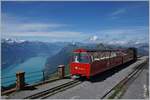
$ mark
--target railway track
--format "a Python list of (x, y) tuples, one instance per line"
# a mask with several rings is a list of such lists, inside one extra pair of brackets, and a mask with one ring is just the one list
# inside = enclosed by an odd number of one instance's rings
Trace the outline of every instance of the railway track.
[(36, 98), (40, 99), (43, 99), (48, 97), (52, 95), (65, 90), (77, 85), (81, 83), (82, 82), (78, 80), (74, 80), (63, 84), (50, 89), (37, 93), (24, 98), (25, 99), (38, 99)]
[(134, 71), (133, 71), (127, 76), (116, 85), (106, 93), (100, 98), (102, 99), (106, 99), (110, 97), (115, 94), (116, 91), (114, 90), (119, 87), (121, 88), (125, 85), (127, 85), (125, 84), (135, 76), (138, 75), (143, 71), (144, 67), (143, 67), (147, 62), (147, 60), (145, 61), (141, 64), (137, 66), (136, 67)]

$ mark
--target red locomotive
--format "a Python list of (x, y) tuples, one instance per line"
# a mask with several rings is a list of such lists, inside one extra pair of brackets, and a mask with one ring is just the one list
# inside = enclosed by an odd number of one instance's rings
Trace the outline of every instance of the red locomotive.
[(77, 49), (73, 51), (73, 56), (72, 60), (70, 64), (70, 70), (71, 76), (75, 78), (75, 77), (79, 76), (80, 77), (84, 76), (85, 77), (88, 79), (92, 76), (93, 76), (107, 70), (120, 65), (137, 59), (137, 53), (135, 48), (128, 48), (130, 49), (118, 50), (91, 50), (81, 49)]

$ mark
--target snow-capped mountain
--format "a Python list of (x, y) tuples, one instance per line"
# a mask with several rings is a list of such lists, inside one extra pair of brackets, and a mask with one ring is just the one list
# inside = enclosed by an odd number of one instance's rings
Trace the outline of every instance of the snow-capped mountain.
[(26, 40), (20, 40), (8, 38), (4, 38), (0, 41), (3, 43), (5, 42), (6, 43), (22, 43), (28, 41)]
[(92, 43), (96, 44), (94, 43), (100, 43), (101, 42), (98, 36), (94, 35), (95, 36), (92, 36), (82, 41), (82, 43), (94, 44)]

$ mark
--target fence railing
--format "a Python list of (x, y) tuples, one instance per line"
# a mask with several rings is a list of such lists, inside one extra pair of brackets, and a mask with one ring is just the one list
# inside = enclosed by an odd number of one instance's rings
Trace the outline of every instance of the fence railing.
[(45, 81), (53, 77), (57, 77), (58, 76), (57, 73), (57, 69), (55, 70), (50, 73), (46, 74), (45, 71), (39, 71), (26, 73), (25, 78), (26, 85), (27, 84), (33, 84), (39, 82)]
[[(14, 75), (13, 76), (9, 75), (9, 76), (4, 76), (4, 77), (1, 77), (1, 86), (3, 86), (3, 85), (6, 87), (7, 87), (8, 85), (11, 85), (16, 83), (16, 76)], [(5, 84), (5, 85), (4, 84)]]
[[(29, 85), (40, 82), (45, 82), (43, 81), (49, 80), (55, 78), (60, 78), (60, 75), (64, 75), (61, 73), (65, 73), (64, 66), (63, 67), (63, 71), (62, 68), (58, 67), (58, 69), (56, 69), (50, 73), (46, 74), (44, 70), (37, 71), (31, 72), (26, 72), (24, 76), (23, 75), (24, 80), (23, 80), (25, 84), (25, 85)], [(17, 75), (19, 73), (15, 73), (17, 74), (12, 76), (9, 76), (1, 77), (1, 82), (2, 90), (7, 90), (11, 88), (17, 87), (17, 82), (21, 81), (19, 80), (18, 80), (16, 75)]]
[(25, 76), (25, 81), (27, 84), (31, 84), (35, 82), (42, 81), (44, 78), (44, 74), (43, 76), (44, 71), (37, 71), (33, 72), (27, 72)]

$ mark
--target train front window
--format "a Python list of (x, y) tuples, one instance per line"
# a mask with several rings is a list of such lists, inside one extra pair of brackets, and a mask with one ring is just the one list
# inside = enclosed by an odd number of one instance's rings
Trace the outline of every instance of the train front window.
[(87, 53), (74, 53), (73, 60), (74, 62), (85, 63), (89, 63), (90, 61), (89, 57)]

